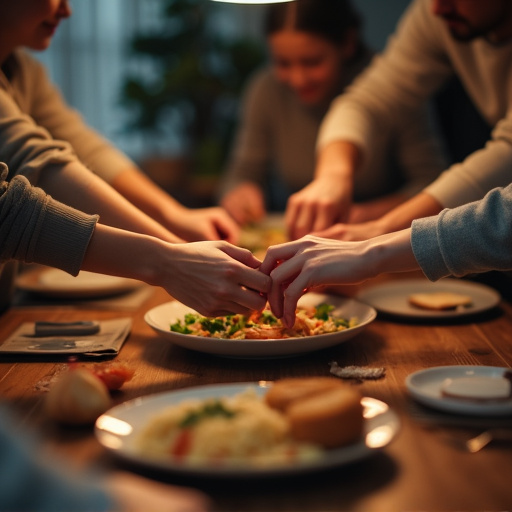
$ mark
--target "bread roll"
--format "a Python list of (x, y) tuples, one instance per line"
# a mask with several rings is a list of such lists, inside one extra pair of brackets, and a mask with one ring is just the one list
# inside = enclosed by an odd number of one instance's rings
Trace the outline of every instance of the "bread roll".
[(430, 293), (423, 293), (413, 294), (409, 296), (409, 303), (414, 306), (425, 309), (436, 310), (443, 310), (454, 309), (458, 307), (465, 307), (471, 305), (472, 301), (471, 297), (466, 295), (449, 292), (432, 292)]
[(296, 400), (286, 409), (285, 414), (290, 424), (291, 436), (300, 441), (318, 444), (326, 448), (334, 448), (355, 442), (361, 438), (363, 427), (363, 414), (360, 394), (350, 387), (343, 385), (328, 389), (321, 393), (317, 393), (304, 399)]
[(338, 379), (330, 377), (310, 377), (306, 378), (289, 378), (276, 381), (265, 396), (265, 400), (270, 407), (283, 411), (293, 402), (297, 400), (306, 398), (326, 391), (335, 388), (343, 387), (344, 383)]

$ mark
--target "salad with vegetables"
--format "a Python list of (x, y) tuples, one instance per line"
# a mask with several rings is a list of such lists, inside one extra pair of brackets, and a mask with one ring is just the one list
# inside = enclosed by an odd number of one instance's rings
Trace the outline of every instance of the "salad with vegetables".
[(267, 308), (261, 311), (255, 311), (249, 316), (237, 314), (211, 318), (195, 313), (189, 313), (182, 319), (170, 324), (170, 330), (177, 333), (207, 337), (229, 339), (276, 339), (304, 337), (341, 331), (355, 326), (358, 322), (356, 318), (349, 319), (337, 317), (333, 314), (334, 306), (324, 303), (313, 307), (298, 307), (296, 314), (296, 320), (293, 328), (286, 328), (278, 318)]

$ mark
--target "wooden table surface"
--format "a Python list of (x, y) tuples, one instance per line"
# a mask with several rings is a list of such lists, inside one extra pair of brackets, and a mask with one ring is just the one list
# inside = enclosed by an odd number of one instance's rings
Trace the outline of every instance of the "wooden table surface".
[[(277, 477), (255, 481), (245, 480), (192, 478), (173, 474), (164, 474), (129, 466), (108, 453), (95, 439), (92, 427), (66, 428), (57, 426), (44, 417), (42, 404), (49, 382), (66, 365), (62, 362), (21, 362), (0, 360), (0, 395), (19, 415), (20, 424), (36, 430), (42, 437), (44, 448), (65, 457), (71, 465), (81, 467), (95, 466), (107, 471), (128, 469), (164, 482), (187, 485), (201, 489), (210, 495), (217, 511), (313, 511), (358, 510), (369, 511), (510, 510), (512, 506), (512, 442), (495, 442), (476, 454), (465, 452), (458, 442), (494, 424), (505, 426), (512, 432), (512, 418), (491, 419), (481, 418), (473, 422), (454, 415), (441, 414), (419, 407), (408, 396), (405, 385), (407, 375), (418, 370), (441, 365), (482, 365), (512, 367), (512, 306), (503, 300), (497, 308), (478, 316), (450, 322), (434, 321), (415, 322), (380, 316), (354, 339), (333, 348), (297, 357), (265, 360), (237, 360), (195, 353), (175, 346), (152, 330), (143, 320), (146, 310), (171, 299), (163, 290), (155, 288), (149, 298), (134, 311), (127, 313), (134, 319), (131, 333), (118, 358), (133, 363), (136, 371), (134, 378), (113, 395), (114, 404), (149, 394), (209, 384), (272, 380), (290, 376), (329, 375), (328, 362), (337, 360), (338, 364), (386, 367), (384, 379), (354, 383), (363, 395), (383, 400), (395, 410), (401, 421), (400, 433), (390, 445), (368, 458), (343, 467), (295, 477)], [(34, 305), (13, 307), (0, 317), (0, 342), (6, 339), (22, 322), (42, 320), (60, 321), (115, 318), (128, 315), (125, 311), (79, 305), (46, 305), (42, 302)]]

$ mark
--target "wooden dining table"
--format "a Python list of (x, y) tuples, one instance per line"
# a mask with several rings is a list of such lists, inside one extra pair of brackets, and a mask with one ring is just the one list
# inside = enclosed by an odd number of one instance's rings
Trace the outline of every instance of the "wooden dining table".
[[(43, 403), (50, 384), (66, 366), (66, 360), (44, 360), (0, 357), (0, 397), (14, 412), (20, 427), (36, 431), (46, 452), (62, 458), (72, 468), (95, 468), (105, 472), (130, 471), (165, 483), (184, 485), (202, 490), (211, 497), (214, 511), (230, 512), (257, 511), (301, 511), (322, 512), (343, 510), (382, 511), (512, 510), (512, 441), (497, 439), (475, 454), (467, 451), (463, 441), (491, 427), (506, 433), (512, 432), (512, 416), (488, 417), (454, 414), (425, 407), (412, 399), (406, 387), (406, 376), (420, 370), (445, 365), (471, 365), (512, 367), (512, 305), (505, 299), (488, 311), (452, 319), (410, 319), (381, 314), (357, 336), (337, 346), (293, 357), (262, 359), (237, 359), (196, 352), (179, 347), (145, 323), (144, 314), (152, 308), (173, 299), (162, 289), (154, 287), (142, 302), (130, 311), (98, 306), (98, 302), (54, 302), (36, 299), (13, 306), (0, 316), (0, 344), (23, 323), (39, 321), (104, 320), (130, 315), (133, 322), (129, 336), (116, 359), (131, 364), (135, 370), (133, 378), (111, 396), (113, 405), (152, 394), (214, 384), (270, 381), (293, 376), (329, 376), (329, 362), (336, 361), (341, 366), (383, 367), (385, 371), (383, 378), (346, 381), (363, 395), (383, 401), (399, 416), (400, 429), (390, 444), (366, 457), (348, 464), (297, 474), (252, 478), (201, 476), (159, 470), (128, 463), (104, 448), (97, 440), (92, 426), (70, 427), (55, 424), (44, 413)], [(412, 273), (395, 276), (385, 276), (356, 287), (347, 287), (347, 294), (378, 283), (418, 276)], [(86, 366), (96, 361), (83, 361)]]

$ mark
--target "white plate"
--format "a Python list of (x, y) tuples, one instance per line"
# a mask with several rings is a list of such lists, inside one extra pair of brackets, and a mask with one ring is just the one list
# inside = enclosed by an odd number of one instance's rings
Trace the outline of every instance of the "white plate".
[(406, 378), (406, 386), (412, 397), (422, 404), (448, 412), (460, 414), (483, 416), (501, 416), (512, 415), (512, 399), (498, 402), (474, 402), (442, 396), (441, 389), (444, 381), (449, 378), (453, 379), (464, 377), (479, 377), (502, 378), (507, 368), (484, 366), (441, 366), (415, 372)]
[[(357, 296), (359, 300), (372, 306), (382, 313), (414, 318), (442, 318), (459, 317), (479, 313), (495, 307), (501, 300), (500, 294), (490, 287), (477, 283), (448, 278), (433, 282), (421, 278), (419, 279), (399, 280), (394, 282), (377, 285), (361, 291)], [(408, 298), (411, 294), (420, 293), (430, 293), (433, 292), (452, 292), (471, 296), (473, 302), (470, 306), (454, 310), (437, 311), (418, 308), (409, 304)]]
[(93, 298), (119, 294), (129, 291), (141, 286), (140, 282), (136, 280), (84, 271), (80, 271), (78, 275), (75, 277), (59, 269), (52, 268), (41, 271), (21, 273), (16, 282), (18, 288), (35, 293), (51, 297), (66, 298)]
[(183, 320), (185, 314), (195, 311), (179, 302), (175, 301), (162, 304), (148, 311), (143, 319), (157, 332), (165, 336), (175, 344), (189, 349), (227, 357), (248, 358), (270, 358), (296, 355), (329, 347), (345, 342), (360, 332), (376, 318), (376, 311), (371, 307), (354, 300), (325, 294), (308, 293), (301, 297), (299, 304), (304, 306), (328, 303), (334, 305), (333, 315), (345, 318), (357, 317), (359, 325), (342, 331), (300, 338), (257, 340), (238, 340), (211, 338), (178, 333), (170, 331), (170, 325), (179, 319)]
[(203, 399), (230, 396), (240, 393), (250, 387), (254, 387), (261, 397), (266, 391), (268, 383), (237, 383), (198, 387), (148, 396), (126, 402), (109, 410), (96, 421), (95, 434), (99, 442), (107, 449), (125, 460), (153, 468), (200, 476), (247, 477), (295, 474), (347, 464), (364, 458), (389, 444), (397, 435), (400, 425), (398, 417), (385, 403), (375, 399), (366, 397), (362, 398), (365, 420), (364, 426), (365, 436), (361, 442), (341, 448), (330, 450), (320, 459), (312, 462), (269, 468), (239, 467), (186, 466), (170, 459), (169, 461), (156, 460), (139, 453), (136, 449), (136, 440), (150, 419), (167, 407), (191, 398)]

